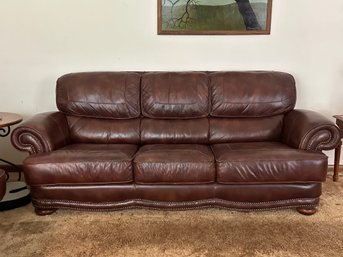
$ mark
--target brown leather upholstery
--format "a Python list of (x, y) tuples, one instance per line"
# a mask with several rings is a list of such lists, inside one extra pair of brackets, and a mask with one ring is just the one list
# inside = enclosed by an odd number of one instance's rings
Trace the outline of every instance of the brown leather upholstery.
[(142, 90), (141, 94), (142, 100), (142, 114), (146, 117), (168, 119), (183, 119), (187, 118), (189, 119), (205, 117), (208, 115), (210, 106), (209, 105), (209, 99), (208, 78), (206, 74), (201, 72), (181, 72), (177, 73), (166, 72), (162, 73), (148, 73), (142, 76)]
[(101, 118), (124, 119), (139, 117), (140, 113), (139, 93), (140, 89), (140, 77), (137, 73), (121, 72), (98, 72), (94, 73), (77, 73), (65, 75), (58, 79), (56, 90), (56, 100), (58, 109), (66, 114), (70, 115)]
[(295, 83), (293, 77), (287, 73), (275, 72), (218, 72), (210, 75), (212, 99), (212, 107), (211, 116), (218, 117), (264, 117), (287, 113), (294, 108), (296, 97)]
[(281, 143), (267, 142), (256, 142), (252, 143), (229, 143), (212, 145), (212, 149), (215, 155), (217, 172), (217, 183), (280, 183), (317, 182), (325, 181), (327, 168), (327, 156), (321, 153), (309, 152), (291, 148)]
[(172, 120), (150, 119), (145, 118), (141, 120), (141, 142), (144, 144), (150, 144), (161, 143), (165, 144), (178, 143), (187, 143), (204, 144), (208, 144), (209, 128), (209, 120), (206, 118), (183, 120)]
[(318, 205), (321, 192), (321, 182), (325, 180), (327, 168), (327, 158), (320, 150), (333, 149), (340, 141), (340, 130), (329, 120), (313, 111), (293, 110), (296, 98), (295, 83), (291, 75), (279, 72), (92, 72), (68, 74), (58, 80), (56, 89), (58, 112), (36, 115), (18, 126), (12, 133), (12, 143), (19, 150), (27, 151), (31, 154), (24, 162), (25, 177), (31, 191), (32, 201), (37, 213), (46, 214), (60, 208), (89, 209), (120, 209), (137, 207), (171, 209), (182, 209), (216, 207), (243, 210), (257, 210), (291, 208), (313, 208)]
[(156, 209), (181, 209), (179, 210), (216, 206), (223, 208), (243, 210), (257, 210), (272, 209), (293, 208), (297, 206), (305, 206), (309, 207), (318, 205), (321, 188), (321, 183), (303, 184), (272, 184), (243, 185), (239, 184), (227, 185), (213, 184), (191, 185), (162, 185), (158, 184), (150, 185), (142, 184), (138, 185), (134, 184), (127, 184), (115, 185), (107, 184), (99, 186), (85, 185), (76, 185), (72, 187), (63, 185), (53, 185), (31, 186), (31, 195), (35, 206), (43, 207), (50, 206), (50, 208), (68, 208), (93, 210), (104, 209), (122, 209), (136, 207), (142, 207)]
[(278, 115), (276, 116), (267, 117), (259, 118), (210, 118), (210, 135), (209, 142), (212, 144), (216, 143), (235, 142), (245, 142), (268, 141), (280, 141), (283, 125), (284, 115)]
[(340, 132), (335, 124), (328, 122), (326, 118), (320, 114), (313, 111), (305, 110), (293, 110), (285, 116), (284, 123), (284, 131), (282, 137), (282, 141), (292, 147), (307, 150), (312, 150), (317, 151), (334, 149), (340, 142)]
[(4, 196), (6, 192), (6, 176), (5, 171), (4, 171), (0, 169), (0, 199), (1, 201)]
[(134, 160), (134, 172), (135, 182), (139, 184), (144, 183), (185, 184), (196, 184), (211, 183), (215, 182), (215, 171), (213, 154), (208, 146), (195, 144), (161, 144), (157, 145), (144, 145), (138, 151)]
[(116, 143), (123, 144), (140, 144), (140, 120), (138, 119), (116, 120), (118, 121), (114, 122), (110, 119), (102, 119), (90, 118), (71, 116), (67, 116), (67, 119), (69, 127), (70, 139), (72, 142), (83, 143), (91, 143), (112, 144)]
[(133, 181), (132, 159), (137, 149), (137, 145), (109, 144), (73, 144), (52, 152), (29, 157), (24, 161), (25, 175), (25, 179), (29, 185), (46, 184), (69, 184), (116, 183), (128, 183)]
[(70, 139), (69, 130), (66, 118), (64, 114), (60, 112), (48, 112), (35, 115), (24, 122), (12, 132), (11, 140), (13, 145), (22, 151), (26, 151), (32, 154), (36, 154), (40, 153), (49, 152), (60, 148), (70, 143)]

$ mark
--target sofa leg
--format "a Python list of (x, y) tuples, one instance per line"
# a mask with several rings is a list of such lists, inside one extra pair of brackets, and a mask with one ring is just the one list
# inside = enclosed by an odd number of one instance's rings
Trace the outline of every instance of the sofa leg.
[(297, 211), (301, 214), (309, 216), (315, 214), (317, 212), (317, 208), (313, 207), (307, 208), (300, 207), (296, 209), (298, 210)]
[(35, 207), (35, 213), (40, 216), (41, 216), (49, 215), (53, 213), (58, 209), (43, 209)]

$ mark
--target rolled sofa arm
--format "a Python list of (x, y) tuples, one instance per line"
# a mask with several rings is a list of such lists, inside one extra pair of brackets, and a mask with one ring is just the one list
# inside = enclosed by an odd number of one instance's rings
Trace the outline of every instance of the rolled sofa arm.
[(26, 151), (30, 154), (36, 154), (40, 153), (49, 152), (58, 148), (62, 147), (70, 142), (69, 135), (69, 131), (66, 118), (64, 114), (60, 112), (50, 112), (46, 113), (42, 113), (36, 115), (24, 122), (12, 131), (11, 139), (13, 146), (22, 151)]
[(285, 115), (283, 128), (282, 141), (288, 145), (298, 149), (318, 151), (334, 149), (340, 142), (341, 137), (340, 135), (340, 131), (336, 125), (328, 119), (322, 115), (313, 111), (303, 110), (294, 110)]

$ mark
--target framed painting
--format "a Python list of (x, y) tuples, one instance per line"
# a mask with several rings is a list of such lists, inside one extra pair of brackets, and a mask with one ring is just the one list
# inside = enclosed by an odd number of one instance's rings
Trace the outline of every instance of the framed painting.
[(158, 0), (158, 34), (194, 35), (233, 35), (270, 34), (271, 20), (272, 0)]

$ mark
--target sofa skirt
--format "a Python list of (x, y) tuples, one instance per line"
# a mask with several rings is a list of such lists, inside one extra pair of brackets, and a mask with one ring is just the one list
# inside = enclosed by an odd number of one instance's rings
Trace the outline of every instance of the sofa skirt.
[(132, 208), (141, 208), (171, 210), (181, 210), (216, 207), (241, 211), (281, 209), (290, 208), (311, 208), (316, 207), (319, 203), (319, 198), (321, 194), (321, 183), (308, 183), (304, 184), (299, 183), (295, 184), (231, 184), (173, 185), (110, 184), (84, 185), (40, 185), (30, 187), (32, 202), (37, 212), (52, 212), (60, 208), (67, 209), (98, 211), (127, 209)]

